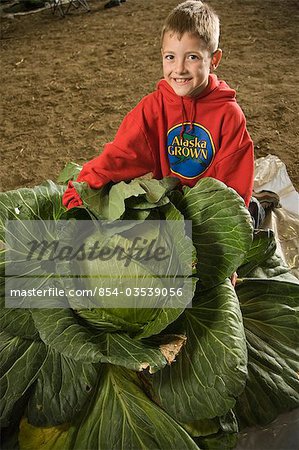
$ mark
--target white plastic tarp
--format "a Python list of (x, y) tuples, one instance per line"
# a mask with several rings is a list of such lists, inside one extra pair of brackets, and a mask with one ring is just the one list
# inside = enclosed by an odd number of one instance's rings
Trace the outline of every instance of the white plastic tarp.
[(268, 156), (257, 159), (255, 163), (255, 168), (254, 191), (257, 192), (264, 190), (272, 191), (279, 195), (281, 207), (275, 208), (271, 213), (267, 215), (262, 227), (265, 229), (269, 228), (273, 230), (275, 234), (277, 245), (277, 251), (285, 262), (291, 268), (291, 272), (299, 279), (299, 195), (296, 191), (288, 175), (285, 164), (277, 157), (273, 155)]

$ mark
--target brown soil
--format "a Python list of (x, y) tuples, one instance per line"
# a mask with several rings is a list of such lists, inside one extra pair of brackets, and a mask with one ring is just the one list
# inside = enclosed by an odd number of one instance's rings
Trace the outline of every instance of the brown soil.
[[(144, 95), (152, 91), (161, 74), (159, 35), (163, 20), (179, 0), (130, 0), (117, 7), (105, 11), (103, 0), (90, 0), (91, 13), (87, 13), (80, 9), (73, 9), (64, 19), (52, 14), (49, 9), (33, 14), (1, 19), (1, 83), (0, 88), (2, 120), (1, 127), (2, 190), (35, 185), (49, 178), (54, 180), (67, 161), (74, 161), (80, 164), (98, 154), (106, 142), (112, 140), (123, 117)], [(237, 90), (238, 100), (246, 115), (249, 131), (254, 141), (256, 157), (275, 154), (286, 164), (290, 176), (297, 190), (299, 186), (297, 117), (298, 113), (298, 91), (296, 87), (298, 15), (298, 0), (210, 0), (209, 2), (221, 16), (223, 60), (217, 74)]]

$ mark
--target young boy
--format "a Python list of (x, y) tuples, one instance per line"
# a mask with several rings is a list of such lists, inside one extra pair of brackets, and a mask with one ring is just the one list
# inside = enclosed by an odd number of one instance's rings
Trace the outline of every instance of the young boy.
[[(87, 182), (91, 188), (97, 189), (110, 182), (127, 181), (151, 172), (154, 178), (160, 179), (167, 176), (177, 176), (183, 185), (194, 186), (201, 177), (214, 177), (236, 190), (248, 206), (252, 194), (254, 162), (252, 141), (247, 132), (244, 114), (236, 102), (235, 93), (225, 82), (220, 80), (212, 73), (220, 63), (222, 52), (218, 47), (219, 37), (219, 18), (208, 5), (200, 1), (193, 0), (180, 3), (167, 18), (162, 31), (162, 54), (164, 79), (159, 82), (156, 91), (143, 98), (140, 102), (124, 119), (113, 142), (106, 144), (102, 154), (84, 165), (77, 179), (78, 182)], [(80, 206), (82, 202), (71, 181), (63, 197), (63, 204), (68, 208)]]

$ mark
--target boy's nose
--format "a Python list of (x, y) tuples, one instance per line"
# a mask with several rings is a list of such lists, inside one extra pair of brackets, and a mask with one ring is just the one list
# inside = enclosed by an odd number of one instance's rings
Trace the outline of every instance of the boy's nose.
[(186, 73), (186, 69), (184, 60), (177, 60), (175, 71), (178, 74), (182, 74)]

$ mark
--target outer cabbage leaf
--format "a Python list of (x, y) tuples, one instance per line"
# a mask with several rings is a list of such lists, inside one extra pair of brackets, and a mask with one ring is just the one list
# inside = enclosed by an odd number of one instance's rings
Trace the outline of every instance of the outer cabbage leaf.
[(238, 399), (236, 407), (236, 413), (242, 425), (264, 424), (272, 421), (281, 412), (299, 406), (298, 351), (298, 318), (299, 288), (298, 284), (273, 280), (249, 279), (237, 285), (237, 292), (241, 305), (248, 349), (248, 378), (244, 392)]
[[(150, 321), (146, 324), (140, 332), (135, 335), (135, 339), (147, 338), (153, 335), (156, 335), (163, 331), (166, 327), (177, 319), (183, 313), (184, 309), (180, 308), (162, 308), (157, 311), (156, 316), (152, 317)], [(195, 284), (194, 283), (192, 293), (195, 289)]]
[(141, 383), (133, 372), (111, 366), (102, 366), (102, 374), (97, 395), (81, 417), (77, 424), (77, 429), (71, 437), (70, 441), (72, 450), (97, 448), (126, 449), (132, 448), (179, 449), (199, 449), (188, 434), (172, 419), (146, 396), (142, 389)]
[(222, 282), (234, 272), (242, 263), (251, 245), (252, 239), (252, 228), (250, 215), (241, 198), (236, 192), (219, 181), (211, 178), (202, 178), (193, 188), (183, 187), (184, 195), (174, 204), (182, 213), (186, 220), (193, 220), (193, 242), (197, 251), (198, 265), (197, 274), (202, 285), (209, 288)]
[(11, 415), (9, 426), (4, 426), (6, 427), (1, 428), (0, 441), (0, 448), (7, 450), (19, 450), (19, 444), (18, 440), (19, 430), (19, 425), (22, 418), (28, 402), (28, 398), (30, 394), (30, 388), (14, 405), (12, 410)]
[(164, 367), (167, 362), (160, 347), (151, 345), (152, 344), (141, 341), (134, 340), (125, 334), (110, 333), (106, 335), (105, 346), (105, 352), (106, 358), (105, 362), (109, 362), (115, 365), (119, 365), (137, 371), (147, 369), (152, 373)]
[(295, 276), (290, 273), (290, 269), (282, 260), (276, 252), (276, 243), (274, 234), (272, 230), (255, 230), (254, 237), (251, 247), (242, 265), (238, 269), (238, 273), (239, 277), (256, 278), (275, 278), (284, 281), (298, 282)]
[(217, 433), (220, 427), (218, 418), (213, 418), (215, 419), (206, 419), (188, 422), (189, 423), (181, 423), (181, 426), (193, 437), (206, 436)]
[(39, 373), (31, 396), (29, 400), (27, 411), (28, 420), (32, 425), (39, 426), (55, 426), (66, 422), (70, 422), (81, 411), (84, 404), (89, 400), (97, 384), (99, 368), (95, 364), (85, 363), (68, 358), (52, 349), (48, 349), (47, 356), (45, 361)]
[(218, 430), (212, 431), (208, 434), (197, 434), (194, 440), (202, 449), (209, 450), (229, 450), (235, 448), (238, 440), (238, 432), (239, 430), (237, 421), (233, 411), (229, 411), (225, 416), (219, 418), (215, 418), (213, 423), (218, 422), (219, 424)]
[(70, 162), (65, 165), (65, 166), (58, 176), (57, 180), (55, 180), (59, 183), (63, 183), (64, 184), (68, 183), (69, 180), (73, 180), (76, 179), (80, 172), (82, 168), (82, 166), (77, 164), (78, 163)]
[(33, 319), (42, 341), (47, 345), (65, 356), (75, 360), (87, 363), (98, 363), (103, 356), (101, 349), (97, 340), (97, 336), (92, 334), (89, 330), (85, 328), (76, 321), (74, 314), (71, 309), (36, 309), (32, 311)]
[(11, 191), (0, 193), (0, 238), (4, 239), (5, 223), (6, 220), (21, 220), (50, 219), (57, 220), (65, 210), (62, 204), (62, 195), (65, 188), (64, 186), (60, 186), (49, 180), (42, 185), (31, 188), (23, 188)]
[(28, 423), (28, 421), (25, 417), (20, 421), (19, 444), (19, 449), (22, 450), (71, 450), (70, 448), (66, 446), (66, 442), (68, 437), (69, 428), (70, 428), (69, 424), (63, 424), (59, 426), (53, 427), (36, 427)]
[(11, 414), (15, 404), (35, 381), (46, 357), (46, 346), (41, 342), (37, 342), (21, 338), (16, 336), (12, 337), (3, 331), (1, 334), (1, 344), (0, 348), (1, 358), (0, 386), (1, 400), (1, 420), (2, 426), (8, 426), (11, 419)]
[(238, 440), (238, 433), (230, 433), (218, 432), (220, 433), (202, 438), (196, 438), (195, 440), (202, 450), (230, 450), (235, 448)]
[(177, 322), (170, 327), (173, 331), (176, 325), (178, 330), (185, 331), (187, 338), (187, 343), (176, 359), (176, 363), (153, 375), (152, 380), (152, 393), (153, 399), (178, 421), (185, 423), (191, 421), (212, 418), (226, 414), (235, 404), (236, 399), (244, 388), (247, 372), (247, 355), (245, 338), (239, 304), (237, 297), (231, 284), (228, 280), (222, 284), (210, 290), (197, 293), (197, 299), (192, 308), (186, 310)]
[(98, 387), (91, 402), (70, 427), (48, 428), (36, 428), (23, 421), (21, 426), (19, 439), (21, 450), (55, 450), (59, 448), (66, 450), (78, 450), (105, 449), (122, 450), (142, 448), (147, 449), (198, 450), (198, 447), (187, 433), (172, 419), (146, 396), (135, 373), (109, 365), (102, 365)]
[(56, 350), (64, 356), (78, 362), (91, 363), (105, 362), (123, 366), (138, 371), (148, 368), (153, 372), (165, 366), (167, 362), (159, 347), (142, 342), (135, 341), (127, 335), (114, 333), (109, 334), (102, 332), (92, 333), (90, 329), (78, 323), (74, 314), (71, 310), (63, 309), (57, 310), (33, 310), (33, 317), (37, 328), (43, 341), (52, 349)]
[(21, 309), (5, 308), (5, 286), (4, 282), (0, 284), (0, 329), (7, 332), (12, 336), (19, 336), (27, 339), (31, 339), (35, 340), (39, 339), (39, 335), (36, 329), (30, 310), (26, 309)]
[(145, 196), (133, 197), (129, 198), (126, 202), (126, 207), (130, 209), (138, 209), (136, 210), (151, 209), (160, 207), (169, 203), (168, 193), (177, 187), (179, 180), (173, 177), (169, 177), (161, 180), (152, 179), (146, 180), (148, 179), (141, 178), (137, 179), (140, 184), (145, 191), (146, 192)]
[(167, 178), (161, 181), (154, 179), (148, 179), (148, 177), (139, 177), (127, 183), (122, 181), (114, 185), (107, 185), (97, 190), (91, 189), (84, 183), (73, 183), (82, 200), (85, 207), (89, 209), (98, 219), (115, 220), (122, 218), (127, 208), (146, 209), (156, 208), (165, 204), (169, 201), (166, 194), (178, 184), (178, 180), (174, 178)]
[(4, 242), (5, 240), (6, 220), (18, 220), (22, 221), (26, 220), (45, 219), (50, 219), (57, 220), (61, 215), (65, 209), (62, 204), (62, 194), (65, 187), (57, 185), (51, 181), (48, 181), (41, 185), (33, 188), (23, 188), (11, 191), (0, 193), (0, 271), (4, 273), (5, 246)]

